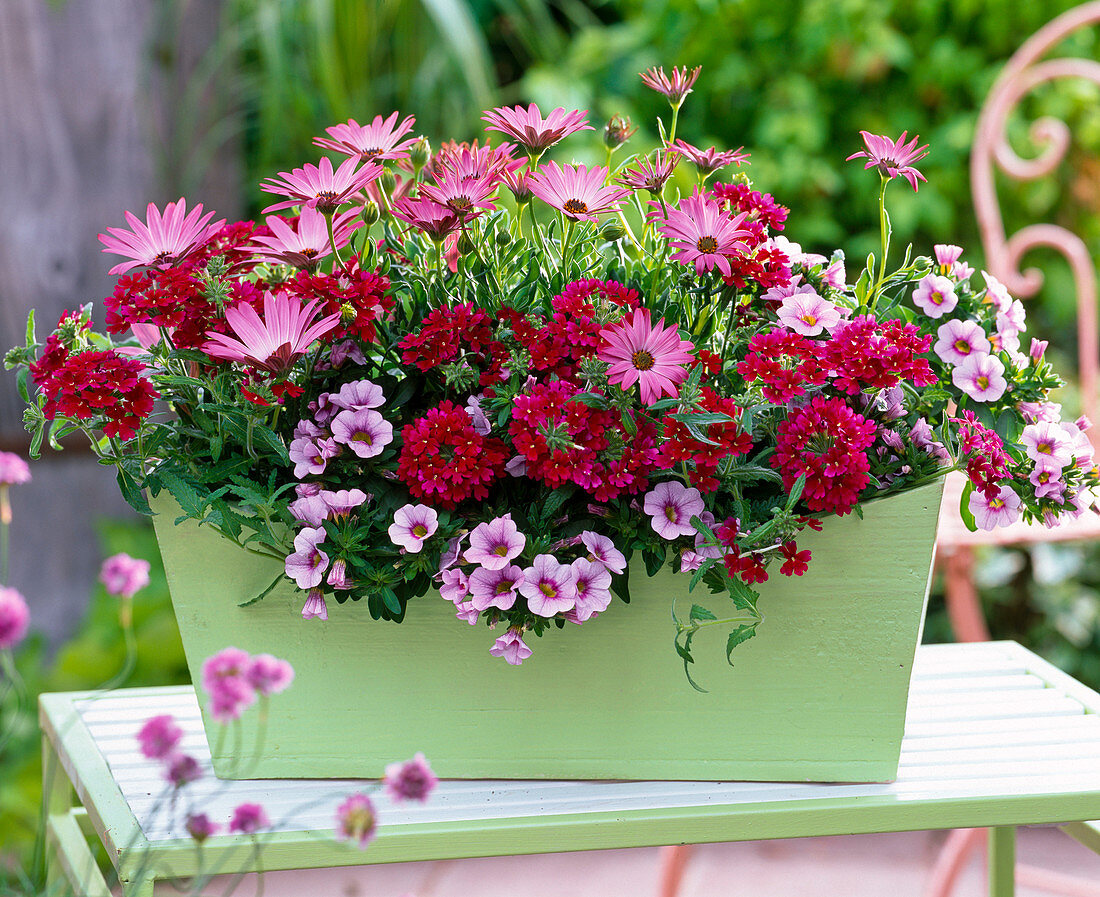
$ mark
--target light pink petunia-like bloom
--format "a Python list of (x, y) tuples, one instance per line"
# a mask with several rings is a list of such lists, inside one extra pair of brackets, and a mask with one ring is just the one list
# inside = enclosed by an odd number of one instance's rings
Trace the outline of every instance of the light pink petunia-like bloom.
[(502, 568), (494, 569), (479, 567), (470, 574), (469, 579), (470, 601), (479, 612), (492, 607), (507, 610), (513, 606), (517, 597), (517, 592), (524, 582), (524, 573), (520, 567), (510, 564)]
[(962, 247), (951, 244), (935, 244), (933, 248), (937, 264), (939, 268), (939, 273), (946, 275), (951, 273), (955, 265), (958, 261), (963, 251)]
[(221, 723), (240, 718), (242, 712), (255, 701), (256, 693), (245, 675), (251, 659), (247, 652), (234, 647), (228, 647), (203, 661), (202, 670), (202, 685), (211, 698), (211, 715)]
[(1021, 499), (1009, 486), (1002, 486), (996, 496), (990, 500), (980, 489), (975, 489), (971, 494), (968, 501), (968, 507), (980, 529), (990, 531), (1000, 526), (1008, 526), (1016, 522), (1020, 517)]
[(320, 585), (324, 572), (328, 568), (329, 556), (317, 546), (326, 538), (326, 532), (323, 527), (304, 527), (294, 538), (295, 552), (287, 556), (285, 563), (286, 576), (294, 579), (300, 589), (309, 589)]
[(817, 336), (826, 330), (830, 330), (840, 322), (841, 316), (835, 304), (825, 299), (810, 288), (802, 290), (783, 300), (777, 313), (779, 321), (792, 331), (804, 336)]
[(124, 215), (131, 229), (108, 227), (107, 234), (99, 234), (98, 238), (104, 246), (103, 252), (124, 256), (132, 261), (119, 263), (108, 271), (110, 275), (120, 274), (139, 266), (171, 267), (202, 246), (225, 225), (225, 219), (209, 223), (215, 213), (211, 211), (203, 215), (203, 207), (200, 203), (188, 214), (185, 198), (167, 204), (162, 215), (152, 202), (147, 207), (146, 223), (127, 210)]
[(585, 117), (587, 113), (579, 110), (568, 111), (561, 107), (553, 109), (544, 119), (537, 105), (532, 103), (526, 110), (520, 106), (512, 107), (498, 107), (484, 113), (481, 119), (488, 122), (485, 131), (497, 131), (503, 133), (522, 147), (529, 156), (537, 157), (547, 149), (571, 134), (583, 130), (594, 130)]
[(1027, 330), (1026, 321), (1026, 312), (1021, 301), (1015, 300), (1005, 308), (997, 312), (995, 320), (998, 333), (1004, 336), (1015, 335)]
[(328, 333), (339, 324), (339, 312), (317, 320), (319, 300), (315, 299), (303, 306), (300, 299), (283, 291), (277, 292), (266, 291), (264, 295), (264, 315), (263, 320), (248, 302), (242, 301), (225, 310), (225, 319), (238, 339), (211, 330), (201, 349), (212, 357), (259, 367), (275, 374), (284, 372), (305, 354), (314, 341)]
[(621, 201), (629, 195), (629, 190), (605, 185), (609, 169), (598, 166), (589, 169), (583, 165), (573, 165), (559, 166), (555, 161), (541, 166), (529, 176), (528, 182), (532, 193), (573, 220), (598, 221), (598, 215), (616, 211)]
[(456, 618), (472, 626), (477, 625), (480, 613), (471, 601), (456, 604)]
[(524, 580), (519, 589), (526, 599), (531, 612), (544, 617), (551, 617), (574, 607), (576, 600), (575, 575), (571, 567), (560, 563), (552, 555), (540, 554), (534, 558), (532, 566), (523, 569)]
[(173, 716), (166, 714), (148, 718), (136, 735), (142, 755), (149, 759), (160, 760), (166, 759), (175, 750), (183, 736), (183, 731), (175, 722)]
[(686, 487), (678, 481), (665, 481), (657, 484), (645, 497), (643, 503), (643, 510), (650, 515), (652, 528), (664, 539), (671, 540), (681, 536), (695, 536), (696, 528), (691, 522), (692, 517), (701, 515), (705, 509), (705, 504), (698, 489)]
[(308, 619), (317, 618), (327, 622), (328, 614), (327, 605), (323, 594), (319, 588), (313, 588), (308, 592), (306, 601), (302, 610), (302, 615), (303, 619)]
[(601, 563), (591, 561), (580, 557), (571, 564), (575, 579), (575, 586), (577, 595), (574, 610), (577, 622), (583, 623), (594, 615), (607, 609), (611, 602), (612, 596), (610, 589), (612, 578), (610, 571)]
[(398, 802), (407, 800), (426, 801), (439, 782), (422, 752), (417, 752), (411, 760), (387, 765), (384, 773), (383, 786), (393, 801)]
[(931, 318), (939, 318), (952, 311), (957, 306), (958, 299), (954, 291), (954, 282), (944, 276), (933, 274), (928, 274), (921, 279), (912, 295), (913, 303)]
[(444, 570), (441, 575), (442, 582), (439, 588), (440, 596), (457, 606), (465, 601), (470, 592), (469, 576), (459, 568), (451, 567)]
[(336, 837), (340, 840), (355, 841), (360, 849), (366, 848), (376, 834), (377, 818), (372, 801), (368, 795), (360, 792), (350, 795), (336, 809)]
[(466, 549), (464, 556), (466, 563), (479, 564), (489, 570), (501, 570), (521, 554), (526, 544), (526, 536), (520, 532), (511, 518), (510, 513), (490, 521), (481, 523), (470, 532), (470, 547)]
[[(325, 216), (314, 209), (305, 206), (293, 227), (277, 215), (265, 218), (268, 227), (272, 232), (271, 236), (258, 235), (253, 238), (256, 242), (250, 249), (257, 258), (278, 264), (284, 264), (310, 272), (316, 271), (320, 261), (332, 253)], [(333, 235), (338, 250), (349, 244), (353, 230), (362, 223), (358, 210), (350, 210), (335, 217), (333, 223)]]
[(952, 370), (952, 381), (955, 386), (965, 392), (976, 401), (991, 402), (998, 400), (1007, 389), (1007, 381), (1004, 376), (1005, 366), (996, 356), (982, 353), (973, 353)]
[[(671, 257), (685, 265), (693, 265), (699, 275), (716, 267), (726, 276), (732, 276), (732, 271), (728, 256), (746, 255), (750, 251), (744, 240), (751, 234), (741, 226), (747, 216), (743, 213), (731, 219), (717, 203), (703, 195), (696, 189), (694, 193), (680, 202), (679, 208), (668, 207), (668, 217), (658, 225), (658, 229), (677, 250)], [(653, 215), (660, 215), (660, 205), (653, 201)]]
[(867, 158), (865, 169), (876, 168), (882, 176), (891, 179), (904, 176), (916, 193), (918, 189), (918, 182), (927, 180), (913, 165), (929, 154), (927, 145), (918, 148), (919, 136), (914, 136), (911, 141), (906, 142), (907, 132), (903, 131), (901, 135), (895, 142), (888, 138), (865, 131), (860, 131), (866, 148), (847, 157), (846, 162), (858, 158)]
[(315, 138), (313, 143), (317, 146), (366, 161), (394, 160), (408, 158), (410, 147), (416, 143), (417, 137), (400, 139), (413, 130), (415, 119), (411, 114), (397, 124), (398, 112), (395, 111), (385, 118), (378, 114), (369, 125), (360, 125), (355, 119), (325, 129), (330, 138)]
[(124, 553), (119, 553), (106, 559), (101, 566), (99, 578), (110, 595), (130, 600), (136, 592), (148, 585), (150, 581), (149, 573), (151, 565), (149, 561), (134, 558)]
[(705, 150), (688, 143), (679, 138), (672, 147), (694, 164), (699, 173), (705, 178), (720, 169), (735, 163), (739, 168), (742, 163), (748, 164), (749, 154), (742, 152), (743, 147), (733, 150), (720, 151), (715, 147), (710, 147)]
[(1060, 423), (1042, 421), (1026, 426), (1022, 432), (1019, 442), (1025, 447), (1026, 455), (1033, 461), (1061, 469), (1074, 463), (1074, 450), (1073, 441)]
[(382, 174), (384, 167), (374, 162), (368, 162), (360, 169), (358, 157), (347, 158), (334, 172), (331, 161), (327, 157), (321, 159), (318, 165), (307, 163), (301, 168), (295, 168), (290, 173), (282, 172), (275, 178), (269, 178), (260, 184), (261, 190), (288, 198), (262, 209), (264, 214), (300, 205), (315, 209), (323, 214), (333, 214), (338, 208)]
[(266, 653), (257, 655), (251, 657), (244, 671), (245, 678), (255, 691), (262, 696), (268, 696), (284, 691), (292, 684), (295, 674), (292, 665), (287, 661)]
[(677, 385), (687, 377), (686, 365), (692, 361), (694, 348), (691, 342), (681, 339), (676, 326), (665, 326), (663, 318), (653, 325), (647, 308), (638, 308), (620, 322), (600, 331), (601, 343), (597, 356), (610, 365), (607, 374), (609, 381), (627, 391), (638, 381), (642, 404), (650, 405), (664, 395), (675, 397), (678, 393)]
[(640, 77), (646, 86), (666, 96), (673, 108), (679, 108), (687, 94), (691, 92), (701, 70), (701, 65), (689, 70), (686, 66), (680, 68), (672, 67), (671, 76), (665, 74), (662, 67), (654, 66), (641, 73)]
[(395, 512), (394, 521), (388, 528), (389, 537), (394, 544), (401, 546), (411, 553), (419, 553), (423, 546), (424, 541), (438, 530), (438, 516), (434, 508), (421, 504), (406, 504)]
[(228, 832), (233, 833), (254, 834), (263, 829), (270, 827), (271, 823), (261, 804), (251, 803), (243, 803), (236, 807), (228, 826)]
[(492, 656), (501, 657), (508, 663), (512, 665), (519, 665), (532, 654), (532, 650), (522, 641), (522, 630), (516, 627), (510, 627), (502, 637), (497, 638), (489, 652)]
[(621, 574), (625, 571), (627, 563), (625, 557), (615, 546), (610, 538), (591, 531), (585, 531), (581, 533), (581, 541), (589, 551), (590, 559), (602, 564), (614, 573)]
[(1037, 364), (1043, 360), (1045, 352), (1049, 345), (1049, 341), (1032, 338), (1029, 351), (1030, 358)]
[(457, 230), (462, 225), (462, 217), (446, 206), (430, 200), (405, 198), (394, 202), (393, 214), (397, 217), (423, 232), (435, 242), (440, 242), (451, 233)]
[(335, 589), (342, 590), (347, 590), (352, 587), (353, 581), (348, 577), (346, 560), (342, 558), (338, 558), (332, 564), (325, 582)]
[(366, 379), (344, 383), (338, 392), (330, 395), (329, 401), (337, 407), (348, 410), (372, 409), (384, 405), (385, 398), (381, 387)]
[(28, 464), (21, 456), (10, 452), (0, 452), (0, 485), (16, 485), (30, 482), (31, 476)]
[(323, 473), (326, 468), (328, 459), (334, 455), (324, 449), (324, 444), (333, 440), (328, 440), (299, 437), (292, 440), (288, 449), (289, 458), (295, 464), (294, 473), (296, 478), (301, 479), (308, 475), (317, 475)]
[(1006, 286), (994, 276), (983, 270), (982, 275), (986, 284), (986, 290), (983, 301), (994, 306), (998, 312), (1006, 311), (1011, 307), (1013, 300)]
[(1035, 487), (1036, 499), (1051, 498), (1061, 502), (1067, 485), (1061, 478), (1062, 474), (1062, 468), (1056, 465), (1051, 465), (1044, 461), (1036, 462), (1035, 467), (1029, 476), (1029, 480)]
[(340, 490), (334, 491), (322, 490), (319, 496), (335, 518), (340, 518), (349, 515), (351, 511), (370, 501), (372, 496), (358, 489), (353, 488), (349, 490)]
[(933, 348), (937, 356), (946, 363), (954, 365), (959, 364), (975, 353), (989, 354), (991, 350), (991, 345), (984, 330), (976, 321), (968, 320), (950, 319), (938, 327), (937, 332), (938, 339)]
[(348, 445), (357, 456), (364, 459), (378, 456), (393, 439), (393, 427), (376, 410), (343, 410), (330, 422), (334, 440), (340, 444)]

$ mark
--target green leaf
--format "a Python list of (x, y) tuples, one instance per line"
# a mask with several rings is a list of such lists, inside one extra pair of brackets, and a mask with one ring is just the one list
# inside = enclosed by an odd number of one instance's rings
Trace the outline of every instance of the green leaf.
[(25, 346), (29, 348), (37, 346), (35, 316), (35, 309), (31, 308), (29, 312), (27, 322), (25, 334)]
[(176, 500), (187, 517), (202, 520), (204, 515), (207, 504), (203, 496), (199, 493), (194, 484), (186, 480), (177, 472), (165, 467), (157, 469), (155, 475)]
[(658, 550), (647, 547), (643, 549), (642, 554), (643, 560), (646, 567), (647, 573), (650, 577), (655, 576), (659, 573), (663, 566), (665, 561), (665, 550), (663, 546)]
[(394, 614), (402, 614), (402, 604), (393, 590), (387, 586), (382, 589), (381, 593), (382, 599), (387, 609)]
[(147, 516), (152, 516), (152, 512), (138, 481), (123, 469), (119, 468), (116, 475), (116, 480), (124, 498), (131, 507), (140, 514)]
[(693, 604), (689, 613), (689, 621), (708, 620), (717, 620), (716, 615), (706, 608), (697, 604)]
[(969, 499), (974, 491), (974, 484), (968, 480), (962, 492), (959, 509), (960, 515), (965, 525), (970, 532), (974, 532), (978, 529), (974, 514), (970, 511), (969, 504)]
[(28, 368), (20, 368), (16, 375), (17, 383), (17, 389), (20, 396), (23, 401), (29, 403), (30, 399), (28, 384)]
[(788, 512), (791, 511), (800, 498), (804, 489), (807, 478), (806, 473), (802, 473), (795, 483), (788, 497), (785, 508)]
[(755, 610), (756, 601), (760, 598), (758, 593), (738, 578), (734, 577), (730, 579), (729, 590), (729, 596), (737, 608), (743, 610)]
[(729, 634), (726, 647), (727, 661), (732, 667), (731, 654), (736, 647), (756, 634), (757, 622), (743, 624)]
[(240, 607), (246, 607), (257, 603), (262, 600), (275, 589), (280, 582), (285, 578), (285, 574), (279, 574), (266, 589), (254, 597), (237, 605)]

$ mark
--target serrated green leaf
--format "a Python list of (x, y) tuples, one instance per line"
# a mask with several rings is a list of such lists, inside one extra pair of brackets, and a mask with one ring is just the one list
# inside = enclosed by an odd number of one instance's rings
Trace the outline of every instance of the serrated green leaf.
[(206, 502), (194, 484), (183, 478), (178, 472), (166, 467), (157, 468), (155, 476), (170, 492), (187, 516), (194, 519), (203, 519), (206, 506)]
[(689, 620), (693, 621), (704, 620), (717, 620), (718, 618), (708, 609), (697, 604), (693, 604), (689, 613)]
[(116, 479), (123, 497), (134, 510), (145, 516), (152, 516), (152, 511), (138, 482), (127, 472), (120, 467), (116, 474)]
[(285, 578), (284, 574), (281, 574), (273, 580), (269, 586), (260, 593), (247, 601), (238, 604), (239, 607), (246, 607), (257, 603), (262, 600), (276, 588), (281, 581)]
[(741, 625), (729, 634), (726, 647), (727, 661), (731, 666), (733, 665), (731, 655), (733, 651), (736, 647), (754, 636), (756, 633), (757, 622)]

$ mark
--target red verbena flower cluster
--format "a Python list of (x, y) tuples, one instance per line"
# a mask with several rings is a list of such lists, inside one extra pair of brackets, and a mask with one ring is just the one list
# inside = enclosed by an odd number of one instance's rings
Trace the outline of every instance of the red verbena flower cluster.
[(770, 402), (783, 404), (794, 398), (805, 394), (807, 387), (824, 385), (828, 378), (828, 372), (820, 363), (817, 356), (818, 343), (786, 329), (776, 329), (757, 334), (750, 339), (745, 359), (738, 365), (738, 371), (747, 382), (763, 380), (762, 395)]
[(370, 344), (376, 340), (376, 322), (393, 307), (393, 299), (385, 295), (390, 287), (389, 278), (358, 266), (344, 269), (335, 274), (299, 272), (296, 277), (280, 286), (290, 294), (299, 296), (303, 303), (320, 298), (324, 315), (339, 313), (341, 317), (338, 325), (326, 335), (326, 340), (333, 341), (352, 336)]
[(460, 350), (476, 353), (484, 352), (489, 346), (492, 339), (492, 319), (483, 311), (465, 303), (433, 310), (424, 319), (418, 331), (407, 335), (397, 343), (403, 351), (402, 361), (425, 372), (458, 359)]
[(660, 466), (665, 469), (671, 469), (681, 463), (689, 463), (688, 473), (690, 484), (704, 493), (714, 492), (720, 487), (720, 481), (716, 476), (719, 464), (727, 457), (735, 457), (749, 453), (753, 448), (751, 437), (740, 429), (738, 422), (742, 411), (733, 400), (719, 395), (708, 387), (702, 387), (698, 408), (699, 412), (724, 414), (732, 420), (714, 423), (702, 428), (709, 443), (698, 440), (691, 433), (687, 425), (668, 414), (664, 422), (665, 441), (660, 449)]
[(930, 386), (939, 381), (927, 360), (919, 356), (929, 351), (933, 337), (921, 334), (918, 326), (894, 320), (879, 323), (872, 315), (860, 315), (834, 329), (831, 339), (821, 345), (820, 359), (825, 366), (835, 371), (834, 380), (836, 388), (853, 396), (866, 387), (887, 388), (895, 386), (904, 379), (918, 386)]
[(972, 411), (964, 411), (962, 417), (950, 419), (959, 426), (959, 443), (960, 453), (967, 458), (967, 476), (976, 489), (980, 489), (987, 498), (993, 499), (999, 496), (1001, 485), (1009, 473), (1011, 459), (1004, 450), (1004, 443), (999, 435), (978, 422)]

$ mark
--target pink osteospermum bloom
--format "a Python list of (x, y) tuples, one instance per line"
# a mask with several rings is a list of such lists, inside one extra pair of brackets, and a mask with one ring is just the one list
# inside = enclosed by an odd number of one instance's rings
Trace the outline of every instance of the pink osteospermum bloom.
[(865, 169), (876, 168), (882, 176), (891, 179), (902, 177), (908, 180), (914, 190), (918, 190), (918, 182), (927, 180), (913, 165), (928, 154), (928, 146), (917, 147), (919, 138), (915, 135), (910, 142), (906, 142), (907, 132), (903, 131), (901, 136), (895, 142), (884, 136), (872, 134), (866, 131), (860, 131), (866, 148), (847, 157), (846, 162), (858, 158), (867, 158)]
[(285, 574), (294, 580), (300, 589), (309, 589), (320, 585), (325, 571), (328, 567), (329, 557), (318, 545), (326, 539), (326, 530), (322, 527), (304, 527), (294, 538), (295, 552), (287, 556), (285, 563)]
[(687, 377), (686, 365), (692, 361), (694, 348), (691, 342), (681, 339), (676, 326), (665, 326), (663, 318), (652, 325), (648, 308), (638, 308), (620, 322), (600, 331), (601, 344), (597, 356), (610, 365), (607, 375), (610, 382), (627, 391), (638, 381), (642, 404), (650, 405), (663, 395), (674, 396), (678, 394), (677, 385)]
[(662, 67), (654, 66), (641, 73), (640, 77), (646, 86), (666, 96), (671, 106), (678, 108), (682, 103), (687, 94), (691, 92), (701, 70), (701, 66), (697, 66), (691, 69), (685, 66), (681, 68), (672, 67), (671, 76), (665, 74)]
[(406, 504), (395, 512), (394, 521), (388, 528), (389, 537), (393, 543), (402, 547), (411, 553), (419, 553), (425, 541), (438, 530), (438, 514), (433, 508), (422, 504)]
[(739, 167), (743, 163), (748, 163), (749, 154), (742, 152), (743, 147), (733, 150), (720, 151), (715, 147), (711, 147), (704, 150), (688, 143), (682, 139), (678, 139), (673, 148), (684, 156), (694, 164), (701, 175), (705, 177), (722, 168), (735, 164)]
[[(678, 209), (669, 206), (667, 219), (658, 224), (657, 228), (677, 250), (671, 257), (685, 265), (694, 265), (697, 273), (701, 274), (716, 267), (727, 277), (733, 274), (728, 257), (747, 254), (750, 250), (744, 239), (750, 236), (749, 231), (741, 227), (746, 217), (744, 212), (731, 219), (718, 204), (696, 190), (692, 195), (682, 200)], [(654, 214), (659, 214), (659, 204), (653, 202)]]
[(374, 162), (368, 162), (360, 169), (358, 157), (348, 158), (334, 171), (331, 161), (327, 157), (321, 159), (318, 165), (307, 163), (301, 168), (293, 169), (290, 173), (282, 172), (275, 178), (269, 178), (260, 184), (262, 190), (288, 198), (263, 209), (264, 214), (300, 205), (304, 205), (325, 214), (331, 214), (382, 174), (382, 166)]
[[(325, 217), (315, 209), (304, 207), (293, 227), (278, 216), (270, 216), (265, 219), (268, 227), (272, 232), (270, 236), (258, 235), (253, 238), (256, 242), (250, 249), (257, 258), (278, 264), (284, 264), (311, 272), (316, 270), (321, 259), (330, 255), (332, 251)], [(338, 250), (349, 244), (353, 230), (362, 223), (357, 210), (350, 210), (335, 217), (333, 221), (333, 235)]]
[(315, 299), (303, 306), (300, 299), (285, 292), (266, 291), (264, 295), (264, 316), (262, 320), (250, 303), (242, 301), (225, 310), (225, 319), (238, 338), (211, 331), (201, 349), (212, 357), (252, 365), (277, 374), (284, 372), (305, 354), (314, 341), (333, 330), (339, 324), (340, 314), (336, 313), (317, 320), (319, 300)]
[(179, 744), (183, 736), (183, 730), (177, 725), (171, 715), (166, 714), (152, 717), (145, 721), (136, 736), (142, 755), (149, 759), (162, 760), (170, 756)]
[(365, 848), (375, 836), (377, 828), (377, 818), (373, 804), (368, 795), (360, 792), (350, 795), (336, 809), (336, 836), (339, 840), (354, 841), (360, 849)]
[(101, 566), (99, 578), (109, 594), (126, 599), (132, 598), (136, 592), (148, 585), (150, 581), (149, 573), (151, 565), (149, 561), (134, 558), (124, 553), (119, 553), (106, 559)]
[(610, 588), (612, 580), (611, 572), (601, 563), (579, 558), (570, 564), (574, 573), (577, 596), (574, 611), (578, 622), (583, 623), (595, 614), (606, 610), (612, 599)]
[(383, 786), (391, 798), (397, 802), (408, 800), (425, 802), (439, 782), (422, 752), (417, 752), (411, 760), (386, 765), (383, 781)]
[(202, 246), (225, 225), (225, 219), (209, 223), (215, 213), (211, 211), (203, 215), (203, 207), (201, 203), (188, 213), (185, 198), (167, 204), (162, 215), (153, 202), (147, 206), (147, 217), (144, 223), (128, 210), (124, 214), (130, 229), (107, 227), (107, 234), (99, 234), (98, 238), (104, 245), (103, 252), (124, 256), (132, 261), (119, 263), (108, 271), (110, 275), (120, 274), (139, 266), (171, 267)]
[(358, 457), (366, 459), (377, 456), (393, 441), (393, 426), (376, 411), (364, 409), (364, 410), (344, 410), (338, 413), (331, 423), (333, 438), (337, 443), (347, 445)]
[(408, 158), (410, 147), (416, 143), (417, 137), (402, 138), (413, 130), (415, 119), (411, 114), (397, 124), (399, 112), (395, 111), (385, 118), (378, 114), (368, 125), (360, 125), (355, 119), (350, 119), (345, 123), (326, 128), (329, 138), (315, 138), (314, 142), (317, 146), (366, 161), (394, 160)]
[(954, 289), (954, 282), (944, 276), (933, 274), (928, 274), (921, 279), (912, 295), (913, 303), (927, 315), (932, 318), (938, 318), (954, 310), (958, 302)]
[(0, 650), (5, 650), (13, 648), (21, 642), (26, 635), (29, 626), (30, 616), (29, 609), (23, 597), (16, 589), (0, 586)]
[(519, 665), (532, 654), (532, 650), (522, 641), (522, 631), (516, 627), (510, 627), (503, 636), (497, 638), (489, 652), (492, 656), (501, 657), (510, 665)]
[(328, 615), (327, 605), (323, 594), (319, 588), (314, 588), (309, 590), (306, 601), (301, 612), (303, 619), (310, 619), (317, 618), (323, 621), (328, 621)]
[(627, 563), (625, 557), (615, 546), (610, 538), (591, 531), (584, 531), (581, 535), (582, 542), (589, 552), (591, 559), (599, 562), (614, 573), (621, 574), (625, 571)]
[(680, 153), (676, 151), (667, 151), (663, 153), (658, 152), (655, 161), (650, 161), (646, 156), (634, 162), (634, 167), (626, 169), (615, 181), (633, 190), (643, 189), (656, 195), (660, 192), (673, 173), (681, 157)]
[(519, 556), (526, 544), (526, 536), (520, 532), (511, 518), (510, 513), (490, 521), (480, 523), (470, 534), (470, 547), (463, 553), (466, 563), (479, 564), (489, 570), (501, 570)]
[(555, 161), (541, 166), (529, 176), (528, 182), (532, 193), (573, 220), (598, 221), (598, 215), (616, 211), (621, 201), (629, 195), (629, 190), (605, 185), (609, 169), (599, 166), (589, 169), (583, 165), (573, 165), (559, 166)]
[(521, 106), (511, 107), (498, 107), (484, 113), (481, 119), (489, 123), (484, 130), (501, 132), (521, 146), (530, 156), (539, 156), (547, 149), (571, 134), (583, 130), (595, 130), (586, 119), (586, 112), (578, 110), (568, 111), (561, 107), (553, 109), (544, 119), (536, 103), (525, 109)]
[(1059, 470), (1074, 463), (1074, 450), (1073, 441), (1061, 424), (1047, 421), (1026, 425), (1020, 437), (1020, 442), (1025, 448), (1027, 456), (1033, 461), (1059, 467)]
[(466, 220), (479, 214), (483, 210), (491, 211), (497, 208), (493, 200), (497, 190), (498, 182), (496, 178), (464, 176), (446, 170), (437, 178), (435, 183), (422, 183), (419, 188), (420, 197), (446, 207)]
[(251, 803), (243, 803), (236, 807), (228, 826), (228, 832), (233, 833), (254, 834), (263, 829), (270, 827), (271, 823), (261, 804)]
[(462, 225), (462, 217), (446, 206), (431, 200), (423, 199), (416, 200), (405, 198), (394, 203), (393, 212), (395, 216), (422, 231), (435, 242), (440, 242)]
[(477, 611), (484, 611), (491, 607), (507, 610), (511, 609), (517, 599), (517, 592), (525, 582), (523, 570), (518, 566), (510, 564), (501, 568), (495, 569), (479, 567), (471, 573), (468, 579), (470, 602)]
[(1016, 522), (1020, 517), (1021, 499), (1009, 486), (1002, 486), (995, 497), (989, 499), (980, 489), (975, 489), (971, 494), (968, 501), (968, 507), (980, 529), (990, 531), (998, 527), (1008, 526)]
[(956, 365), (961, 363), (975, 353), (990, 353), (991, 345), (982, 327), (976, 321), (951, 319), (937, 327), (937, 334), (938, 339), (933, 348), (937, 356), (946, 363)]
[(519, 589), (526, 599), (531, 612), (544, 617), (552, 617), (556, 614), (569, 610), (576, 604), (576, 594), (574, 572), (570, 566), (559, 563), (552, 555), (540, 554), (534, 558), (532, 565), (523, 570), (524, 580)]
[(245, 678), (255, 691), (262, 696), (267, 696), (281, 692), (287, 689), (293, 681), (295, 674), (292, 665), (286, 660), (277, 658), (270, 654), (261, 654), (251, 657), (244, 671)]
[(678, 481), (664, 481), (656, 485), (645, 497), (643, 503), (643, 510), (650, 515), (652, 528), (664, 539), (671, 540), (681, 536), (695, 536), (696, 528), (691, 522), (692, 517), (701, 515), (705, 509), (705, 504), (698, 489), (686, 487)]
[(1006, 367), (996, 356), (983, 353), (973, 353), (952, 370), (952, 383), (976, 401), (985, 402), (992, 402), (1001, 398), (1005, 392), (1008, 384), (1004, 375)]
[(841, 316), (836, 305), (820, 296), (812, 288), (797, 293), (783, 300), (777, 314), (779, 321), (792, 331), (804, 336), (817, 336), (826, 330), (830, 330), (840, 322)]
[(0, 485), (16, 485), (29, 482), (31, 478), (29, 467), (26, 461), (18, 455), (10, 452), (0, 452)]

